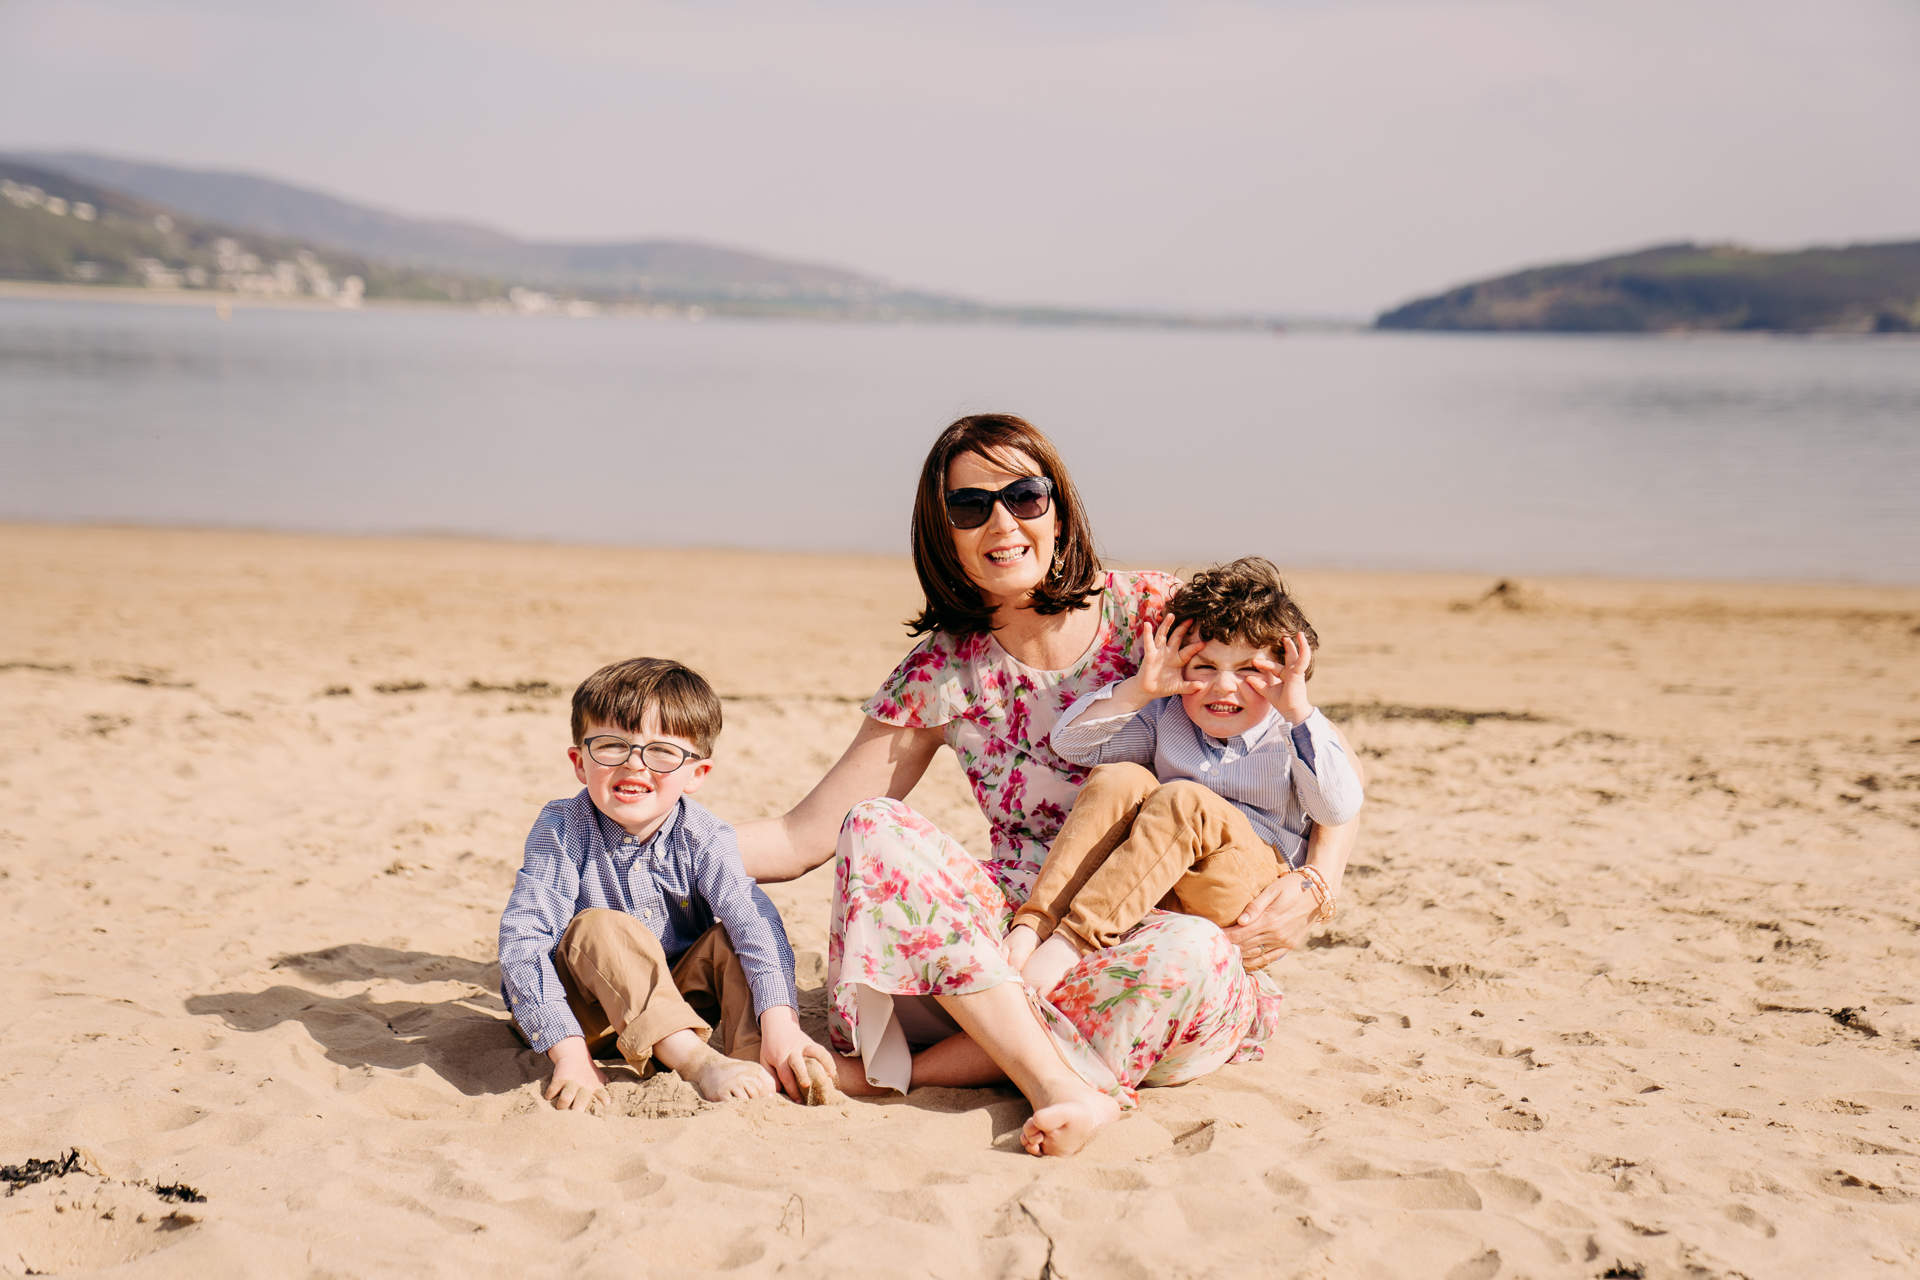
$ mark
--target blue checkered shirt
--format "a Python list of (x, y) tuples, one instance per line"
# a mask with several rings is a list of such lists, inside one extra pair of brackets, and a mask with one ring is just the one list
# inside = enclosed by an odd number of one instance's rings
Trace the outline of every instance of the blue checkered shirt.
[(652, 837), (642, 844), (599, 811), (584, 788), (577, 796), (545, 805), (527, 838), (523, 863), (499, 927), (502, 997), (534, 1050), (544, 1052), (563, 1039), (584, 1034), (567, 1003), (553, 958), (572, 918), (584, 909), (611, 908), (636, 917), (658, 937), (669, 960), (675, 960), (716, 922), (723, 924), (747, 975), (756, 1014), (783, 1004), (798, 1009), (793, 956), (781, 917), (767, 895), (745, 874), (733, 827), (685, 796)]
[(1245, 734), (1219, 740), (1193, 724), (1178, 697), (1160, 698), (1133, 713), (1114, 715), (1101, 709), (1118, 687), (1117, 681), (1079, 699), (1062, 715), (1051, 735), (1053, 750), (1066, 760), (1086, 767), (1125, 761), (1149, 767), (1161, 783), (1190, 779), (1221, 795), (1248, 817), (1258, 834), (1295, 868), (1303, 863), (1312, 822), (1339, 825), (1357, 817), (1363, 798), (1360, 780), (1330, 721), (1316, 709), (1300, 725), (1290, 725), (1275, 709)]

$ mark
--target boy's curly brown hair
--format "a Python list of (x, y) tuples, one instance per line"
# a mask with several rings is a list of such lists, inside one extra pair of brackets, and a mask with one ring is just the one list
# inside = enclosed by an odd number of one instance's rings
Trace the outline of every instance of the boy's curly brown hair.
[[(1193, 623), (1186, 640), (1213, 640), (1225, 643), (1244, 642), (1270, 651), (1278, 661), (1285, 661), (1284, 638), (1303, 633), (1316, 656), (1321, 645), (1316, 632), (1290, 594), (1276, 566), (1263, 557), (1249, 556), (1196, 573), (1169, 599), (1168, 612), (1175, 620)], [(1312, 679), (1314, 662), (1311, 658), (1304, 678)]]

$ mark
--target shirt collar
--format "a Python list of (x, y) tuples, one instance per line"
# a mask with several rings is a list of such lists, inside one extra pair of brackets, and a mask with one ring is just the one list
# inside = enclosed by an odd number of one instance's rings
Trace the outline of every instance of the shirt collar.
[(1283, 721), (1277, 710), (1269, 706), (1266, 716), (1257, 724), (1241, 736), (1242, 750), (1249, 751), (1256, 747), (1275, 731), (1276, 726)]
[[(628, 838), (628, 833), (617, 823), (596, 807), (594, 811), (605, 843), (610, 850), (618, 850)], [(661, 825), (648, 840), (628, 846), (643, 851), (653, 847), (676, 828), (684, 801), (676, 803)]]
[[(1277, 711), (1270, 706), (1261, 721), (1244, 733), (1222, 740), (1193, 726), (1194, 730), (1211, 749), (1219, 751), (1232, 747), (1240, 756), (1250, 753), (1274, 731), (1274, 726), (1282, 720)], [(1191, 724), (1182, 711), (1181, 718)]]

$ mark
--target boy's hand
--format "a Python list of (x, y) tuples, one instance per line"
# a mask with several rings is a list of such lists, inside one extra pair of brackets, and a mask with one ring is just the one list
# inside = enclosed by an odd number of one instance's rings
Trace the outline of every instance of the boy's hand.
[(1185, 678), (1184, 667), (1204, 646), (1204, 641), (1182, 644), (1191, 626), (1191, 620), (1175, 623), (1171, 615), (1163, 617), (1157, 626), (1142, 629), (1142, 658), (1136, 674), (1129, 678), (1141, 697), (1141, 703), (1168, 696), (1182, 696), (1200, 691), (1203, 685)]
[(1247, 676), (1247, 683), (1263, 696), (1292, 725), (1299, 725), (1313, 713), (1313, 706), (1306, 689), (1306, 673), (1311, 663), (1312, 651), (1305, 634), (1284, 638), (1285, 661), (1283, 665), (1264, 652), (1253, 658), (1258, 674)]
[(1011, 967), (1017, 970), (1021, 970), (1039, 944), (1037, 933), (1030, 925), (1022, 924), (1010, 929), (1002, 944), (1003, 955)]
[(593, 1061), (583, 1037), (573, 1036), (559, 1041), (547, 1053), (554, 1066), (554, 1074), (545, 1095), (557, 1110), (590, 1110), (596, 1103), (611, 1105), (611, 1097), (606, 1087), (608, 1078)]
[(827, 1050), (805, 1034), (799, 1024), (796, 1012), (789, 1006), (782, 1005), (766, 1010), (760, 1017), (762, 1036), (761, 1065), (776, 1077), (783, 1092), (797, 1102), (805, 1102), (808, 1085), (807, 1059), (811, 1058), (821, 1064), (830, 1080), (836, 1076), (836, 1065)]

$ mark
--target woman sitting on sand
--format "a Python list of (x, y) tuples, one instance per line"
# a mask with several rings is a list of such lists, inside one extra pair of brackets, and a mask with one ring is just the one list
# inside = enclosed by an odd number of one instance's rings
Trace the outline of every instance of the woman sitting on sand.
[[(1319, 904), (1300, 877), (1282, 877), (1228, 933), (1199, 918), (1154, 911), (1115, 946), (1083, 957), (1046, 1001), (1032, 995), (1001, 951), (1011, 912), (1024, 901), (1085, 776), (1047, 745), (1056, 717), (1079, 697), (1135, 672), (1142, 630), (1156, 624), (1175, 582), (1164, 574), (1103, 572), (1079, 497), (1049, 439), (1018, 417), (982, 414), (956, 421), (937, 439), (923, 467), (912, 523), (914, 561), (927, 603), (912, 630), (927, 634), (864, 707), (868, 718), (838, 763), (787, 815), (739, 827), (747, 872), (761, 880), (791, 879), (823, 863), (839, 842), (829, 950), (830, 1028), (845, 1091), (873, 1095), (918, 1085), (979, 1086), (1010, 1078), (1035, 1107), (1021, 1138), (1033, 1154), (1071, 1154), (1134, 1101), (1135, 1086), (1180, 1084), (1206, 1074), (1264, 1036), (1275, 1001), (1262, 1001), (1247, 969), (1258, 969), (1303, 941)], [(978, 860), (903, 802), (943, 743), (954, 748), (992, 828), (993, 850)], [(1316, 862), (1336, 884), (1354, 833), (1352, 825), (1314, 830)]]

